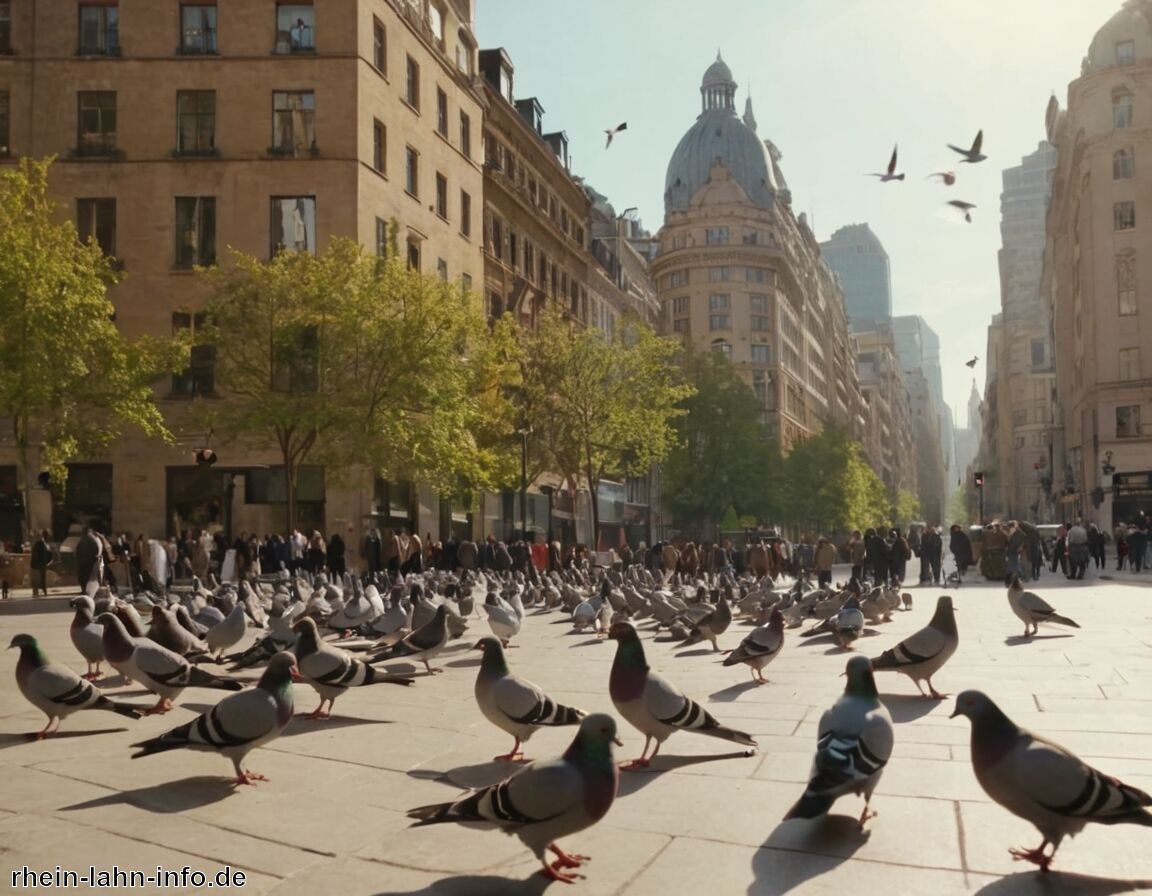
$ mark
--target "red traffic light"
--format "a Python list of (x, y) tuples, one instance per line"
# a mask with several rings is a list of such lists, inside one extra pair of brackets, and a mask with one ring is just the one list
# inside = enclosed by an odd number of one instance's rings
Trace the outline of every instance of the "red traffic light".
[(980, 487), (982, 488), (985, 484), (985, 474), (982, 472), (975, 472), (974, 475), (974, 483), (976, 487)]
[(211, 448), (202, 448), (197, 451), (195, 455), (196, 464), (200, 465), (209, 466), (217, 462), (217, 454)]

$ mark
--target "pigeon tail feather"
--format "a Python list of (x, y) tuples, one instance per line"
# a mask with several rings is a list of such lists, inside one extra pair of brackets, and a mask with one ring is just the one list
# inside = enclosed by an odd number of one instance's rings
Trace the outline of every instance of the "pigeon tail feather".
[(1079, 629), (1080, 628), (1079, 624), (1069, 618), (1054, 613), (1041, 620), (1046, 622), (1060, 624)]
[(828, 794), (813, 794), (805, 793), (789, 811), (784, 817), (785, 821), (796, 818), (811, 819), (827, 814), (835, 802), (836, 797)]

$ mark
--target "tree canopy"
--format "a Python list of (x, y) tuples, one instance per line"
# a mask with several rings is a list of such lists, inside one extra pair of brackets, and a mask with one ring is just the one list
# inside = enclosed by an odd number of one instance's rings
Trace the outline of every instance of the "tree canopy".
[(886, 487), (862, 458), (860, 445), (839, 428), (829, 428), (795, 446), (785, 462), (786, 489), (788, 510), (785, 515), (790, 522), (815, 532), (846, 531), (865, 528), (889, 519), (891, 504)]
[[(60, 219), (48, 194), (49, 160), (25, 159), (0, 173), (0, 231), (4, 236), (4, 250), (0, 254), (0, 417), (11, 421), (21, 484), (25, 494), (25, 526), (30, 529), (28, 493), (34, 480), (33, 461), (60, 483), (65, 481), (65, 461), (101, 452), (130, 424), (150, 435), (171, 438), (153, 394), (153, 383), (162, 373), (180, 369), (187, 363), (187, 348), (172, 340), (126, 339), (114, 321), (114, 308), (106, 292), (117, 276), (111, 261), (93, 241), (81, 244), (72, 221)], [(32, 447), (39, 446), (38, 457), (31, 457)]]

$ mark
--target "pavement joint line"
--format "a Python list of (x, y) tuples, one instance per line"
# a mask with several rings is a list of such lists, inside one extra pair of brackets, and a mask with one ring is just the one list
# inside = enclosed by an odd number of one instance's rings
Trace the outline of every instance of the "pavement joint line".
[[(964, 871), (962, 867), (955, 865), (927, 864), (916, 864), (876, 858), (861, 855), (859, 851), (855, 852), (848, 856), (794, 847), (762, 844), (755, 849), (760, 849), (784, 853), (791, 853), (837, 860), (843, 863), (854, 862), (866, 863), (872, 865), (919, 870), (935, 870), (955, 873)], [(681, 836), (677, 839), (684, 839), (705, 841), (707, 838)], [(731, 841), (709, 841), (716, 842), (731, 845)]]
[(1044, 712), (1043, 706), (1041, 704), (1038, 694), (1032, 693), (1032, 697), (1035, 705), (1038, 712)]
[(953, 802), (954, 815), (957, 826), (959, 852), (965, 887), (968, 888), (970, 884), (969, 876), (970, 870), (967, 855), (966, 837), (961, 808), (961, 802), (958, 800)]
[(677, 838), (677, 835), (669, 835), (665, 834), (666, 840), (653, 854), (621, 887), (614, 891), (613, 896), (627, 892), (634, 882), (638, 879), (664, 854)]

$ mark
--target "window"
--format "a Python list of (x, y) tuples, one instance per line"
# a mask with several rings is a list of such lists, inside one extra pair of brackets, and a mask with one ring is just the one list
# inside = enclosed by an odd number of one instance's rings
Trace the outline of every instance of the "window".
[(763, 294), (753, 294), (749, 296), (750, 311), (755, 314), (767, 314), (770, 312), (769, 297)]
[(472, 61), (473, 49), (466, 35), (465, 31), (462, 28), (458, 33), (458, 42), (456, 48), (456, 64), (459, 71), (470, 76), (472, 73)]
[(445, 258), (437, 258), (437, 274), (443, 282), (447, 282), (448, 278), (448, 264)]
[(730, 359), (731, 358), (732, 350), (731, 344), (723, 340), (718, 339), (713, 342), (711, 346), (711, 350)]
[(115, 257), (116, 251), (116, 200), (112, 198), (77, 198), (77, 229), (80, 241), (86, 243), (94, 239), (106, 256)]
[(181, 22), (180, 53), (189, 55), (206, 54), (215, 54), (217, 50), (217, 5), (182, 5), (181, 10)]
[(709, 318), (709, 327), (711, 331), (723, 330), (727, 330), (731, 329), (731, 319), (729, 314), (711, 314)]
[(314, 51), (315, 14), (313, 5), (277, 4), (277, 27), (275, 51), (281, 53), (310, 52)]
[(461, 288), (465, 295), (471, 293), (473, 286), (472, 276), (466, 272), (461, 275)]
[(382, 174), (386, 173), (386, 128), (384, 124), (378, 120), (374, 120), (373, 125), (373, 168)]
[(1139, 438), (1141, 434), (1140, 405), (1131, 405), (1127, 406), (1117, 406), (1116, 411), (1116, 438)]
[(448, 184), (445, 176), (438, 172), (436, 173), (436, 197), (435, 204), (436, 214), (447, 221), (448, 213)]
[(730, 308), (730, 294), (710, 294), (709, 299), (709, 307), (711, 311), (722, 310), (726, 310)]
[(771, 346), (766, 344), (754, 344), (750, 346), (751, 354), (751, 362), (759, 364), (771, 364)]
[(763, 315), (751, 315), (750, 328), (753, 332), (770, 332), (771, 328), (771, 324), (770, 317)]
[(687, 285), (689, 281), (688, 270), (677, 270), (669, 273), (666, 282), (668, 287), (673, 289), (682, 287)]
[(677, 316), (687, 315), (689, 312), (689, 297), (685, 296), (679, 296), (672, 299), (672, 313)]
[(440, 135), (447, 139), (448, 137), (448, 99), (446, 94), (441, 88), (437, 87), (437, 130)]
[(1118, 358), (1119, 362), (1119, 379), (1122, 381), (1140, 380), (1140, 352), (1139, 348), (1133, 347), (1129, 348), (1120, 349)]
[(313, 91), (278, 91), (273, 93), (274, 106), (273, 121), (273, 140), (271, 154), (299, 157), (315, 151), (314, 116), (315, 101)]
[(375, 252), (378, 257), (385, 257), (388, 253), (388, 227), (387, 223), (384, 219), (377, 217), (375, 220)]
[(466, 237), (470, 237), (472, 232), (471, 223), (471, 195), (465, 191), (461, 191), (460, 198), (460, 233)]
[(13, 52), (11, 41), (11, 3), (7, 2), (0, 2), (0, 55), (8, 55)]
[(756, 267), (746, 267), (746, 280), (753, 283), (764, 284), (774, 283), (774, 271), (768, 269)]
[(271, 369), (271, 391), (295, 393), (317, 393), (320, 388), (319, 348), (319, 331), (315, 325), (301, 325), (287, 332), (281, 330), (274, 342)]
[(407, 264), (409, 269), (417, 271), (421, 270), (421, 246), (418, 240), (410, 238), (407, 245)]
[(460, 115), (460, 151), (466, 157), (471, 158), (472, 147), (471, 142), (471, 127), (470, 116), (461, 110)]
[(408, 56), (406, 66), (406, 78), (405, 101), (414, 109), (419, 110), (420, 106), (419, 97), (419, 64), (410, 56)]
[(1130, 179), (1134, 176), (1134, 150), (1131, 146), (1113, 153), (1113, 180)]
[(413, 148), (409, 146), (406, 149), (406, 174), (405, 189), (411, 196), (419, 198), (419, 152)]
[(117, 96), (115, 91), (82, 91), (78, 93), (79, 127), (77, 150), (79, 155), (106, 155), (116, 153)]
[(373, 63), (376, 69), (382, 73), (386, 74), (386, 30), (384, 25), (379, 19), (373, 18)]
[(706, 229), (706, 245), (726, 244), (729, 240), (729, 227), (710, 227)]
[(173, 396), (190, 397), (201, 395), (214, 394), (214, 371), (216, 356), (215, 345), (199, 343), (199, 334), (207, 325), (207, 315), (202, 312), (193, 314), (177, 312), (172, 314), (172, 327), (174, 336), (188, 330), (193, 341), (188, 368), (178, 374), (173, 374), (171, 381), (171, 392)]
[[(244, 473), (244, 500), (246, 504), (286, 504), (286, 479), (283, 467), (271, 467), (250, 469)], [(304, 505), (322, 505), (325, 501), (325, 488), (324, 467), (317, 465), (300, 465), (297, 469), (296, 492), (297, 501)], [(321, 506), (315, 511), (322, 520), (323, 510)]]
[(709, 267), (709, 282), (725, 282), (731, 279), (730, 274), (730, 269), (727, 267), (714, 267)]
[(1027, 424), (1027, 409), (1022, 409), (1018, 408), (1013, 410), (1012, 415), (1013, 428), (1017, 428)]
[(10, 145), (10, 95), (8, 91), (0, 91), (0, 157), (6, 157), (11, 154)]
[(1115, 129), (1125, 129), (1131, 127), (1133, 122), (1132, 99), (1132, 94), (1122, 90), (1113, 93), (1113, 113)]
[(181, 155), (211, 155), (215, 153), (215, 112), (216, 96), (215, 91), (177, 91), (178, 117), (177, 153)]
[(1135, 257), (1134, 253), (1117, 257), (1116, 262), (1118, 302), (1120, 315), (1132, 315), (1137, 313), (1137, 287)]
[(1129, 201), (1114, 203), (1114, 229), (1119, 230), (1132, 229), (1136, 227), (1135, 218), (1135, 211), (1134, 202)]
[(271, 197), (271, 254), (275, 255), (278, 251), (304, 251), (314, 254), (316, 250), (315, 196), (302, 196), (300, 197)]
[(673, 320), (672, 329), (674, 333), (681, 333), (685, 334), (689, 332), (689, 319), (685, 317), (683, 318), (677, 318)]
[(1046, 368), (1048, 364), (1047, 342), (1043, 339), (1032, 339), (1030, 344), (1031, 356), (1031, 368), (1038, 369)]
[(80, 5), (79, 10), (79, 55), (119, 55), (120, 50), (118, 35), (118, 5)]
[(1128, 41), (1117, 42), (1115, 47), (1116, 65), (1130, 65), (1134, 63), (1134, 40), (1126, 40)]
[(216, 207), (215, 197), (176, 197), (176, 232), (175, 263), (177, 268), (190, 268), (195, 265), (207, 266), (214, 264), (216, 259), (215, 246)]

